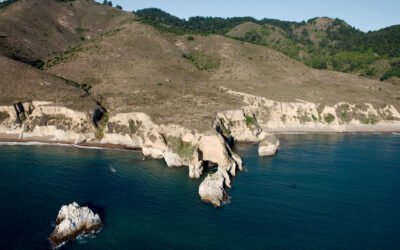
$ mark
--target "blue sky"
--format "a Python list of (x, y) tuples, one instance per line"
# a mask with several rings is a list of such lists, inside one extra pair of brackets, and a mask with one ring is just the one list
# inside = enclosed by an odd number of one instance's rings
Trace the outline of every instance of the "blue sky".
[(183, 18), (187, 18), (191, 16), (217, 16), (221, 17), (242, 16), (252, 16), (259, 19), (266, 17), (284, 20), (297, 21), (307, 20), (311, 18), (319, 16), (338, 17), (343, 19), (351, 25), (363, 31), (375, 30), (400, 23), (400, 0), (382, 0), (378, 1), (374, 0), (309, 0), (276, 0), (272, 1), (264, 0), (200, 0), (202, 1), (179, 0), (112, 0), (114, 5), (119, 4), (126, 10), (134, 10), (151, 7), (156, 7), (164, 10), (176, 16)]

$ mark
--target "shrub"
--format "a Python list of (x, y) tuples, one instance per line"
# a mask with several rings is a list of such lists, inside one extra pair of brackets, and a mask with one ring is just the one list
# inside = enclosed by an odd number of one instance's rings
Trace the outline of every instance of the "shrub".
[(97, 128), (94, 134), (96, 138), (96, 139), (101, 140), (104, 136), (104, 130), (106, 127), (108, 123), (109, 117), (108, 112), (105, 111), (103, 114), (103, 115), (99, 122), (97, 122)]
[(335, 119), (335, 116), (330, 113), (329, 113), (325, 115), (324, 118), (325, 122), (329, 123), (328, 124), (332, 123)]
[(252, 116), (246, 116), (245, 119), (246, 125), (249, 127), (253, 126), (256, 122), (254, 117)]
[(392, 77), (400, 77), (400, 66), (399, 68), (395, 67), (393, 68), (392, 68), (384, 73), (383, 76), (379, 79), (382, 81), (386, 80)]
[(43, 69), (43, 68), (45, 64), (42, 60), (38, 59), (36, 60), (31, 63), (30, 62), (31, 66), (32, 66), (38, 69)]
[(189, 142), (187, 142), (183, 141), (180, 137), (168, 136), (166, 139), (168, 147), (175, 153), (177, 154), (184, 159), (190, 159), (192, 158), (195, 151), (196, 147)]
[(326, 58), (321, 56), (322, 57), (314, 56), (306, 61), (305, 64), (313, 68), (318, 69), (327, 69), (327, 62)]
[(220, 63), (219, 59), (205, 54), (202, 52), (197, 51), (195, 52), (181, 55), (185, 58), (189, 60), (200, 70), (208, 71), (212, 71), (218, 68), (220, 64)]
[(0, 111), (0, 123), (2, 123), (2, 122), (10, 117), (8, 112)]

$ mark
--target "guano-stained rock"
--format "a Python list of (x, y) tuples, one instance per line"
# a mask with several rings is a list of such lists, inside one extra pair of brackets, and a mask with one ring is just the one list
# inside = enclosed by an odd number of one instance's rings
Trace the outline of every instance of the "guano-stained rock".
[(88, 234), (98, 232), (102, 227), (102, 222), (98, 214), (93, 213), (88, 207), (80, 207), (76, 202), (72, 202), (74, 203), (68, 205), (62, 206), (60, 210), (56, 219), (56, 227), (52, 234), (50, 235), (49, 240), (52, 248), (54, 249), (59, 247), (69, 241), (74, 239), (78, 236), (84, 234)]

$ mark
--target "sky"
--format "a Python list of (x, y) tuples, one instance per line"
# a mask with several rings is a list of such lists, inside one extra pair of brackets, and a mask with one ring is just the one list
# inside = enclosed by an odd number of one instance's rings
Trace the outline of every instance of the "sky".
[(266, 0), (200, 0), (112, 0), (113, 4), (122, 6), (124, 10), (130, 11), (145, 8), (154, 7), (159, 8), (181, 18), (187, 18), (191, 16), (211, 16), (216, 17), (251, 16), (258, 19), (267, 18), (272, 18), (289, 21), (301, 21), (320, 16), (324, 16), (343, 19), (352, 26), (366, 32), (375, 30), (400, 23), (400, 0), (297, 0), (276, 0), (272, 1)]

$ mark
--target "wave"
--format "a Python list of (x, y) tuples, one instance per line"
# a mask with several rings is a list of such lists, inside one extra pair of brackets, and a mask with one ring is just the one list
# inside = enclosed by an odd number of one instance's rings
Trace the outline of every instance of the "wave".
[(400, 133), (394, 132), (391, 134), (400, 136)]
[(47, 146), (51, 145), (67, 147), (73, 147), (87, 149), (95, 149), (97, 150), (102, 149), (102, 150), (107, 148), (92, 146), (85, 146), (73, 144), (60, 143), (42, 142), (0, 142), (0, 145), (11, 146)]
[(231, 204), (232, 202), (231, 196), (229, 196), (223, 201), (222, 202), (222, 206), (225, 206)]
[(111, 166), (109, 166), (109, 170), (113, 173), (116, 173), (117, 172), (116, 169)]

